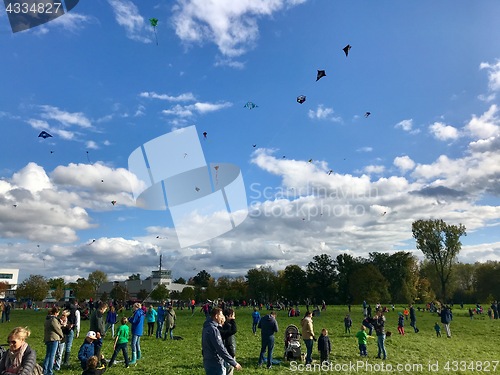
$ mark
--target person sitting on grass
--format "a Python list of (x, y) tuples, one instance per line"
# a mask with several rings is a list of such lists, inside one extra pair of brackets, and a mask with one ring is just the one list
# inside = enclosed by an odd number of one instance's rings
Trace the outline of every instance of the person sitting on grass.
[(104, 361), (99, 362), (97, 356), (92, 356), (88, 358), (87, 363), (86, 369), (82, 372), (82, 375), (99, 375), (103, 374), (106, 370), (106, 366)]

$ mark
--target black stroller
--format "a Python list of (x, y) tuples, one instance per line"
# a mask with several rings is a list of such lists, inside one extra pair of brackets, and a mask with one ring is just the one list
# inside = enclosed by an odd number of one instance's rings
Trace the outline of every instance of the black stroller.
[(285, 335), (284, 339), (285, 343), (285, 351), (284, 356), (285, 360), (289, 361), (294, 360), (301, 360), (301, 353), (300, 334), (297, 326), (293, 325), (289, 325), (285, 331)]

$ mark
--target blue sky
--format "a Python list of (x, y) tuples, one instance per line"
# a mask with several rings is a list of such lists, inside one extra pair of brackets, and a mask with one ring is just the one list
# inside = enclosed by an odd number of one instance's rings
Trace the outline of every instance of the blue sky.
[[(73, 280), (100, 268), (115, 280), (138, 272), (145, 276), (157, 266), (159, 253), (164, 254), (164, 268), (172, 268), (175, 276), (191, 277), (204, 268), (213, 275), (243, 275), (248, 269), (263, 265), (282, 270), (287, 264), (306, 265), (315, 255), (348, 253), (365, 257), (370, 252), (416, 251), (410, 224), (416, 219), (441, 218), (451, 224), (463, 223), (468, 228), (460, 258), (463, 262), (500, 260), (499, 218), (500, 168), (500, 48), (499, 2), (495, 1), (324, 1), (315, 0), (163, 1), (97, 0), (80, 2), (72, 11), (53, 21), (27, 31), (12, 34), (6, 13), (0, 13), (0, 61), (3, 71), (0, 88), (0, 121), (4, 142), (0, 156), (0, 251), (3, 267), (21, 268), (21, 279), (33, 273)], [(232, 163), (240, 168), (245, 183), (249, 215), (241, 225), (217, 238), (181, 249), (169, 211), (151, 211), (135, 207), (127, 159), (134, 149), (159, 136), (195, 124), (207, 163)], [(219, 223), (212, 217), (193, 223), (193, 234)], [(157, 41), (148, 20), (158, 18)], [(41, 130), (49, 131), (53, 138), (37, 138)], [(318, 69), (326, 70), (326, 77), (315, 81)], [(347, 43), (352, 46), (348, 58), (341, 50)], [(297, 95), (307, 95), (306, 103), (296, 103)], [(250, 101), (259, 106), (250, 110), (243, 106)]]

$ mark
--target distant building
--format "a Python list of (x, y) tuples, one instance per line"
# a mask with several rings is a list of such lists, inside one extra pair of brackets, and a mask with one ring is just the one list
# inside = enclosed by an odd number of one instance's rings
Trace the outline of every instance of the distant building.
[(137, 298), (138, 293), (142, 290), (145, 290), (149, 293), (160, 284), (162, 284), (166, 286), (169, 292), (181, 292), (185, 288), (194, 288), (193, 286), (184, 284), (172, 283), (171, 270), (162, 270), (160, 271), (152, 271), (152, 275), (144, 280), (132, 280), (108, 282), (104, 283), (99, 287), (98, 294), (101, 295), (105, 292), (108, 296), (115, 286), (119, 285), (127, 291), (129, 299), (133, 300)]
[(0, 299), (7, 298), (15, 298), (15, 290), (17, 289), (19, 273), (19, 269), (8, 269), (0, 268), (0, 282), (7, 283), (9, 287), (5, 293), (0, 293)]

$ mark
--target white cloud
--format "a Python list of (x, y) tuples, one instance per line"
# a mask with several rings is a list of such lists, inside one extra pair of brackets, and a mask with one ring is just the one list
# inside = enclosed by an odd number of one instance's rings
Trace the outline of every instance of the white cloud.
[(451, 140), (455, 140), (460, 137), (460, 135), (459, 131), (455, 127), (439, 122), (435, 122), (435, 123), (429, 126), (429, 130), (434, 137), (439, 140), (446, 141)]
[(196, 113), (203, 114), (216, 111), (227, 108), (232, 106), (232, 103), (227, 102), (217, 103), (208, 103), (198, 102), (193, 104), (184, 106), (178, 104), (171, 108), (161, 112), (166, 115), (171, 115), (180, 117), (185, 118), (193, 116)]
[(309, 110), (308, 113), (309, 118), (314, 119), (325, 120), (329, 120), (335, 122), (341, 122), (342, 120), (340, 117), (334, 116), (334, 112), (333, 108), (326, 108), (322, 105), (321, 104), (315, 109), (317, 110)]
[(195, 96), (191, 93), (190, 92), (181, 94), (177, 96), (173, 96), (165, 94), (159, 94), (153, 91), (149, 92), (142, 92), (138, 95), (144, 98), (156, 99), (174, 102), (192, 101), (196, 100)]
[(133, 40), (145, 43), (151, 43), (152, 41), (150, 37), (146, 35), (146, 25), (144, 17), (141, 16), (137, 7), (131, 0), (108, 0), (108, 2), (111, 6), (115, 15), (115, 19), (119, 25), (125, 28), (127, 37)]
[(373, 150), (373, 148), (368, 146), (364, 147), (362, 147), (357, 149), (356, 151), (361, 152), (372, 152)]
[(76, 125), (82, 128), (88, 128), (92, 127), (91, 121), (81, 112), (73, 112), (73, 113), (61, 110), (57, 107), (48, 105), (41, 105), (40, 107), (42, 110), (41, 117), (48, 120), (55, 120), (66, 126)]
[(363, 168), (364, 171), (369, 174), (380, 174), (384, 172), (385, 171), (385, 167), (382, 165), (369, 165)]
[(226, 0), (221, 1), (189, 0), (178, 0), (173, 9), (174, 13), (173, 22), (177, 36), (183, 41), (188, 43), (209, 41), (215, 43), (223, 55), (232, 58), (242, 55), (256, 43), (259, 33), (257, 22), (258, 18), (264, 16), (270, 16), (275, 12), (281, 11), (287, 7), (295, 6), (306, 1), (292, 0), (240, 0), (236, 1)]
[(492, 64), (484, 62), (480, 64), (480, 69), (486, 69), (488, 72), (488, 86), (490, 91), (500, 91), (500, 60), (496, 60), (498, 61), (494, 64)]
[(395, 128), (400, 128), (405, 131), (409, 132), (412, 130), (413, 124), (413, 120), (411, 119), (406, 119), (401, 121), (395, 125)]
[(397, 157), (394, 159), (393, 164), (403, 173), (413, 169), (415, 167), (415, 163), (410, 157), (405, 155), (406, 156)]
[(471, 136), (475, 138), (485, 139), (496, 136), (500, 135), (500, 120), (497, 115), (498, 113), (498, 109), (497, 105), (491, 105), (489, 109), (482, 115), (478, 117), (475, 114), (466, 126), (466, 130), (470, 132)]
[(99, 149), (99, 147), (95, 141), (92, 141), (90, 140), (86, 142), (86, 148), (89, 149)]

